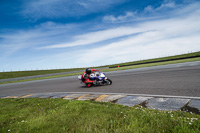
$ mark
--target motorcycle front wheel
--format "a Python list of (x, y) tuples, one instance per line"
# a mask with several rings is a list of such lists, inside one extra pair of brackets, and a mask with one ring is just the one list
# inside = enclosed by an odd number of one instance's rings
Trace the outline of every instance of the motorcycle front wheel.
[(112, 80), (108, 78), (106, 80), (106, 84), (109, 85), (113, 84), (112, 83)]

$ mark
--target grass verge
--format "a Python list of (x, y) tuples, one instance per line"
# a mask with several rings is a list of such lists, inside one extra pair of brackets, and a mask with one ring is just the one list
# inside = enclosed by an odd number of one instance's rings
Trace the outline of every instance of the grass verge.
[(153, 132), (194, 133), (200, 132), (200, 116), (195, 114), (188, 113), (179, 111), (164, 111), (152, 110), (144, 108), (138, 106), (134, 107), (127, 107), (122, 105), (118, 105), (110, 103), (97, 102), (91, 101), (66, 100), (60, 99), (44, 99), (32, 98), (30, 99), (0, 99), (0, 132), (12, 132), (19, 133), (30, 132), (28, 133), (37, 132), (58, 132), (56, 133), (65, 132), (76, 132), (80, 133), (85, 132), (116, 132), (120, 133), (139, 132), (149, 133)]
[(84, 70), (84, 68), (75, 68), (73, 69), (63, 69), (47, 70), (43, 70), (27, 71), (23, 71), (7, 72), (0, 72), (0, 79), (4, 79), (13, 78), (22, 77), (29, 76), (42, 75), (56, 73), (68, 72), (75, 71)]
[(49, 79), (62, 77), (66, 77), (71, 76), (78, 75), (82, 74), (82, 72), (79, 72), (75, 73), (65, 74), (53, 76), (43, 77), (30, 79), (20, 80), (15, 81), (1, 82), (0, 84), (4, 84), (13, 83), (22, 82), (31, 81), (38, 80)]

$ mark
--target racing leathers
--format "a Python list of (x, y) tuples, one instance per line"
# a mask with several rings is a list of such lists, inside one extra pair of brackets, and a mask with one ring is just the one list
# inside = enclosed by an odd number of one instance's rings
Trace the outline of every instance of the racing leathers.
[[(99, 71), (95, 69), (91, 69), (91, 73), (89, 74), (86, 73), (86, 71), (82, 74), (81, 78), (83, 83), (88, 84), (88, 87), (90, 87), (92, 83), (95, 83), (96, 85), (96, 81), (94, 77), (97, 76), (94, 74), (99, 72)], [(91, 80), (91, 78), (92, 78), (92, 79)]]

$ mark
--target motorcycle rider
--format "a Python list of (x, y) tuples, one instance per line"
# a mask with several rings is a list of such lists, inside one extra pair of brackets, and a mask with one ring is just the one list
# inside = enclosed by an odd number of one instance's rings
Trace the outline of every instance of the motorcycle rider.
[[(92, 83), (95, 84), (99, 84), (98, 80), (97, 82), (95, 78), (96, 76), (95, 72), (96, 73), (99, 73), (99, 71), (95, 69), (93, 69), (87, 68), (83, 74), (82, 74), (81, 78), (83, 83), (87, 84), (87, 87), (90, 87)], [(91, 79), (93, 76), (94, 79), (93, 80)]]

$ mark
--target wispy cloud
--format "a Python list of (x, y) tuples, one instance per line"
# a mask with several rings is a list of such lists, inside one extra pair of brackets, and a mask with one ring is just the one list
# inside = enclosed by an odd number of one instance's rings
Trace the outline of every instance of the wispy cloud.
[(169, 1), (165, 1), (158, 7), (153, 7), (152, 5), (148, 5), (148, 6), (143, 9), (145, 10), (139, 11), (138, 10), (132, 11), (127, 11), (125, 14), (117, 16), (111, 15), (104, 16), (102, 20), (105, 23), (119, 23), (139, 21), (143, 21), (155, 19), (163, 18), (163, 11), (166, 17), (167, 14), (170, 14), (174, 9), (178, 8), (178, 4), (177, 6), (174, 2)]
[(108, 0), (74, 0), (76, 1), (66, 0), (29, 0), (31, 1), (26, 1), (26, 4), (24, 4), (24, 9), (21, 13), (25, 16), (29, 18), (35, 19), (46, 18), (54, 18), (74, 16), (81, 16), (86, 15), (92, 13), (105, 11), (106, 10), (114, 5), (124, 2), (124, 0), (106, 1)]
[(177, 5), (172, 1), (167, 1), (163, 3), (158, 7), (156, 7), (156, 8), (151, 5), (147, 6), (144, 10), (144, 12), (157, 12), (165, 10), (164, 11), (171, 9), (177, 8)]
[[(157, 20), (153, 20), (146, 22), (141, 23), (127, 26), (122, 26), (114, 28), (96, 31), (80, 35), (77, 35), (77, 33), (72, 34), (71, 30), (72, 31), (79, 28), (79, 25), (58, 24), (51, 22), (44, 23), (37, 26), (34, 30), (17, 32), (16, 34), (12, 34), (8, 36), (3, 36), (8, 48), (8, 46), (12, 47), (13, 42), (19, 46), (13, 49), (13, 52), (22, 48), (36, 46), (40, 49), (64, 48), (78, 46), (87, 45), (95, 43), (99, 43), (110, 39), (114, 39), (120, 37), (124, 37), (129, 36), (133, 34), (137, 34), (152, 31), (160, 31), (160, 33), (167, 33), (171, 36), (177, 36), (188, 33), (192, 30), (192, 32), (196, 31), (198, 26), (198, 20), (197, 20), (199, 9), (198, 11), (196, 4), (186, 6), (182, 11), (186, 13), (186, 10), (192, 14), (185, 16), (179, 16), (182, 18), (165, 19)], [(134, 16), (134, 13), (127, 12), (125, 16), (120, 16), (115, 20), (121, 20)], [(161, 7), (167, 7), (162, 4), (161, 6), (153, 10), (161, 9)], [(166, 30), (166, 27), (173, 27), (174, 31), (170, 28)], [(58, 38), (62, 38), (62, 41), (58, 41)], [(170, 25), (165, 25), (167, 21)], [(173, 5), (172, 3), (168, 5)]]
[(110, 29), (99, 31), (89, 33), (81, 35), (78, 35), (73, 38), (73, 40), (77, 40), (69, 43), (65, 43), (53, 45), (45, 46), (46, 47), (41, 47), (41, 49), (50, 48), (64, 48), (77, 46), (84, 45), (88, 45), (93, 43), (97, 43), (103, 41), (111, 39), (125, 36), (133, 34), (140, 32), (144, 32), (150, 29), (139, 29), (135, 27), (134, 28), (130, 27), (119, 27), (111, 29)]
[[(162, 17), (158, 19), (154, 19), (140, 23), (132, 24), (129, 21), (129, 26), (121, 26), (114, 28), (97, 31), (89, 33), (86, 33), (82, 35), (77, 35), (72, 38), (76, 41), (74, 41), (52, 45), (44, 46), (46, 47), (41, 47), (42, 49), (57, 48), (64, 48), (77, 46), (93, 44), (94, 43), (99, 43), (110, 39), (114, 39), (120, 37), (124, 37), (129, 36), (133, 34), (139, 34), (144, 32), (155, 31), (161, 31), (165, 32), (166, 31), (171, 31), (165, 28), (168, 27), (172, 27), (176, 29), (172, 32), (169, 32), (169, 34), (174, 35), (178, 35), (183, 33), (187, 33), (191, 30), (195, 30), (197, 25), (193, 25), (196, 24), (195, 15), (197, 18), (199, 12), (197, 4), (188, 5), (188, 6), (181, 9), (181, 11), (178, 9), (179, 13), (178, 14), (181, 16), (177, 16), (177, 11), (176, 9), (174, 14), (172, 11), (170, 18), (166, 17)], [(116, 18), (114, 18), (110, 21), (115, 22), (119, 21), (121, 22), (127, 20), (128, 17), (133, 17), (135, 13), (127, 12), (125, 16), (119, 16)], [(167, 8), (174, 8), (174, 3), (165, 3), (167, 4), (163, 4), (155, 9), (151, 9), (154, 10), (159, 10)], [(162, 25), (167, 21), (170, 25)], [(185, 16), (183, 16), (187, 10), (188, 14)], [(149, 19), (148, 17), (145, 19)], [(176, 32), (178, 31), (179, 33)]]
[[(184, 11), (191, 11), (187, 15), (175, 16), (171, 18), (167, 18), (148, 22), (144, 22), (139, 25), (134, 25), (125, 28), (132, 30), (135, 29), (140, 29), (136, 31), (142, 33), (135, 36), (130, 37), (127, 39), (123, 39), (120, 41), (114, 42), (104, 46), (92, 49), (82, 54), (84, 55), (84, 58), (79, 58), (77, 62), (86, 63), (88, 61), (81, 62), (85, 58), (91, 58), (88, 62), (101, 62), (108, 63), (112, 62), (114, 63), (122, 61), (128, 61), (159, 57), (160, 56), (166, 56), (171, 55), (180, 54), (185, 52), (196, 51), (200, 50), (200, 44), (199, 46), (200, 38), (200, 9), (198, 9), (196, 5), (189, 5), (181, 10)], [(91, 57), (90, 57), (92, 52), (97, 53), (102, 50), (103, 55), (99, 57), (99, 56), (95, 54)], [(147, 32), (143, 32), (144, 31), (149, 31)]]
[(130, 20), (131, 19), (135, 18), (137, 13), (138, 12), (129, 12), (131, 11), (127, 12), (126, 11), (125, 15), (120, 15), (116, 17), (113, 15), (104, 16), (103, 18), (103, 22), (105, 22), (108, 23), (106, 22), (117, 23), (126, 22)]
[[(51, 49), (63, 48), (71, 46), (85, 45), (86, 50), (81, 50), (69, 52), (63, 52), (57, 55), (52, 56), (51, 59), (58, 59), (62, 62), (66, 62), (66, 60), (73, 60), (73, 64), (77, 64), (74, 66), (88, 66), (88, 64), (95, 66), (130, 61), (136, 60), (153, 58), (178, 54), (194, 51), (200, 50), (200, 44), (199, 46), (200, 38), (200, 9), (194, 5), (189, 5), (183, 9), (182, 7), (182, 12), (189, 11), (186, 15), (184, 14), (168, 18), (158, 19), (140, 23), (141, 24), (135, 24), (108, 29), (75, 36), (72, 43), (53, 45), (45, 48), (53, 48)], [(92, 48), (87, 46), (90, 44), (94, 44), (94, 43), (98, 44), (97, 46)], [(112, 42), (108, 43), (102, 42), (109, 39), (113, 39)], [(127, 37), (119, 40), (114, 39), (122, 36)], [(69, 55), (72, 53), (73, 57)], [(66, 57), (64, 59), (61, 57)]]
[(21, 50), (27, 49), (31, 49), (35, 50), (39, 47), (52, 45), (63, 42), (70, 41), (70, 37), (71, 39), (73, 35), (73, 32), (70, 31), (76, 30), (81, 27), (79, 26), (81, 25), (69, 24), (59, 24), (52, 22), (47, 22), (36, 26), (32, 29), (26, 30), (12, 30), (8, 33), (1, 34), (0, 36), (1, 40), (0, 44), (0, 55), (5, 58), (14, 54), (20, 51)]

